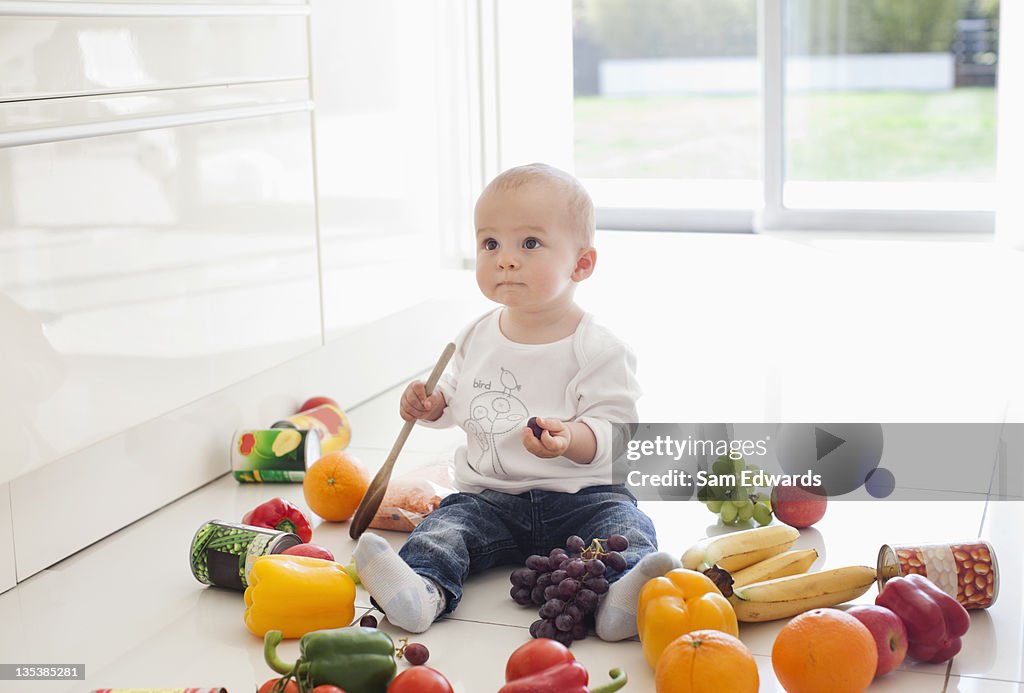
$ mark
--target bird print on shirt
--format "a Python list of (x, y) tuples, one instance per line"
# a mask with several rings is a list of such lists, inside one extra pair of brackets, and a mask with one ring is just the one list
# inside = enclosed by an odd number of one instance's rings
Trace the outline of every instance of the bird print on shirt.
[(470, 403), (470, 417), (463, 422), (463, 428), (476, 442), (480, 452), (475, 459), (468, 459), (469, 466), (480, 475), (499, 477), (508, 477), (508, 473), (501, 461), (496, 444), (498, 438), (518, 430), (528, 417), (528, 411), (524, 403), (511, 393), (523, 390), (513, 372), (501, 367), (499, 375), (501, 391), (487, 391), (475, 396)]

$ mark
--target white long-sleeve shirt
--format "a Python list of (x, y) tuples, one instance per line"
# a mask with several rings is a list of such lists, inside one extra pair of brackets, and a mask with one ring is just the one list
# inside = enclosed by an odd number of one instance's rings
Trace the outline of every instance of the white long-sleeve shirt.
[[(457, 425), (467, 433), (467, 442), (455, 452), (455, 481), (460, 491), (477, 492), (487, 488), (513, 494), (536, 489), (575, 493), (585, 487), (611, 483), (613, 423), (637, 422), (636, 401), (642, 393), (635, 375), (636, 359), (630, 348), (607, 329), (594, 323), (591, 314), (585, 314), (573, 335), (549, 344), (523, 344), (510, 341), (500, 330), (499, 319), (502, 307), (480, 317), (458, 335), (454, 357), (437, 386), (448, 403), (441, 417), (435, 422), (420, 421), (426, 426), (440, 428)], [(531, 416), (581, 422), (593, 429), (597, 445), (595, 456), (590, 464), (577, 464), (564, 457), (545, 459), (534, 456), (522, 445), (521, 432)]]

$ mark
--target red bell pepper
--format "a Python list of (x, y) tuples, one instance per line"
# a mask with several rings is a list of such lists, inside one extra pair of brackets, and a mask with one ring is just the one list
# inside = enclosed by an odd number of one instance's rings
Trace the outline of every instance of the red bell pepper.
[(243, 524), (260, 527), (275, 529), (296, 534), (304, 542), (309, 542), (312, 537), (312, 530), (309, 521), (300, 508), (283, 498), (274, 498), (258, 506), (246, 514), (242, 520)]
[(627, 675), (619, 668), (610, 670), (611, 681), (597, 688), (587, 688), (588, 673), (583, 665), (577, 661), (568, 648), (554, 640), (543, 638), (538, 638), (521, 646), (511, 654), (506, 667), (506, 684), (498, 693), (611, 693), (623, 687), (627, 682)]
[(911, 574), (904, 577), (896, 577), (889, 579), (875, 600), (875, 604), (888, 608), (899, 616), (906, 626), (909, 645), (908, 654), (919, 661), (937, 663), (948, 661), (961, 650), (961, 637), (968, 631), (970, 620), (967, 611), (958, 601), (922, 575)]

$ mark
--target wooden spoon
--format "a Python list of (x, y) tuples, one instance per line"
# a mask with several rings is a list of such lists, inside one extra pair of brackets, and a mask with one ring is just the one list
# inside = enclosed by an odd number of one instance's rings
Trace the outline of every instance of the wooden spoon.
[[(369, 485), (351, 521), (349, 533), (351, 538), (358, 539), (369, 526), (383, 499), (397, 458), (416, 422), (412, 420), (405, 422), (387, 458)], [(449, 343), (443, 351), (425, 385), (426, 396), (430, 395), (455, 350), (455, 343)]]

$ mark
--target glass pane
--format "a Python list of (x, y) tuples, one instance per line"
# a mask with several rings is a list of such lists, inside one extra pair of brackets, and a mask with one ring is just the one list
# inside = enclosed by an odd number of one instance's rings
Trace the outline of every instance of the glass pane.
[(577, 175), (591, 179), (688, 179), (755, 180), (759, 178), (759, 76), (757, 56), (757, 0), (574, 0), (575, 167)]
[(789, 207), (907, 209), (992, 209), (995, 168), (996, 78), (998, 55), (998, 0), (790, 0), (786, 2), (785, 49), (785, 171), (784, 204)]

